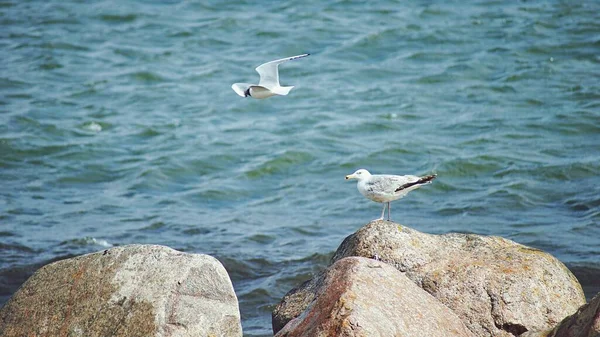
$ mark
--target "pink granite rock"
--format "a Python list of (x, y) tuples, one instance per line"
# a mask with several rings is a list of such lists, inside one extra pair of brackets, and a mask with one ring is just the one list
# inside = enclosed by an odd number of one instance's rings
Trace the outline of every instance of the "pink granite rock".
[(288, 323), (284, 328), (277, 333), (275, 337), (310, 336), (368, 337), (387, 336), (428, 336), (433, 337), (474, 336), (453, 312), (415, 284), (400, 272), (387, 264), (365, 258), (349, 257), (338, 261), (321, 274), (313, 299), (302, 314)]
[[(386, 221), (373, 221), (345, 239), (336, 252), (332, 261), (354, 256), (377, 258), (402, 272), (417, 285), (432, 295), (458, 315), (469, 330), (478, 336), (496, 336), (513, 337), (528, 331), (539, 331), (552, 328), (565, 317), (574, 313), (585, 301), (585, 296), (578, 281), (562, 263), (547, 253), (499, 237), (468, 234), (455, 234), (435, 235), (423, 233), (395, 223)], [(313, 299), (314, 289), (318, 285), (314, 279), (290, 291), (273, 311), (273, 326), (275, 331), (302, 312)]]
[(598, 294), (587, 304), (583, 305), (576, 313), (566, 318), (551, 330), (544, 331), (528, 332), (519, 337), (600, 337), (600, 294)]
[(183, 253), (164, 246), (148, 245), (130, 245), (60, 261), (44, 266), (31, 276), (0, 310), (0, 333), (3, 337), (14, 336), (217, 336), (242, 336), (239, 310), (236, 296), (226, 270), (216, 259), (207, 255)]

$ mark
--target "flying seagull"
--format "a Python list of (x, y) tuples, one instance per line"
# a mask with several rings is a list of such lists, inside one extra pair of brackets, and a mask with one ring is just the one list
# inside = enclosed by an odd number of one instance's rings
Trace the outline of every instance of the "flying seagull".
[(424, 184), (431, 183), (432, 180), (436, 178), (436, 174), (419, 177), (412, 175), (406, 175), (402, 176), (394, 175), (371, 175), (366, 169), (360, 169), (350, 175), (346, 175), (346, 180), (353, 179), (358, 179), (357, 187), (360, 193), (367, 198), (376, 202), (384, 203), (382, 214), (377, 220), (383, 220), (385, 215), (386, 203), (388, 210), (388, 221), (390, 221), (391, 214), (390, 202), (402, 198), (411, 191), (418, 188)]
[(294, 86), (281, 86), (279, 82), (279, 77), (278, 68), (279, 64), (292, 60), (302, 58), (311, 54), (304, 54), (300, 55), (289, 57), (268, 62), (257, 67), (256, 70), (260, 76), (259, 84), (238, 83), (232, 84), (232, 89), (239, 95), (243, 97), (247, 97), (249, 96), (258, 99), (262, 99), (277, 95), (287, 95)]

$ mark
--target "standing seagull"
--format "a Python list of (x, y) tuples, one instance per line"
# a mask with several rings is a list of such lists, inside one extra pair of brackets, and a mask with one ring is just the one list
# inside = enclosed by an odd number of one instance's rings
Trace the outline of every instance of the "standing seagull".
[(260, 76), (259, 84), (236, 83), (232, 85), (232, 89), (239, 95), (243, 97), (247, 97), (249, 96), (258, 99), (262, 99), (277, 95), (287, 95), (294, 86), (280, 86), (279, 79), (278, 67), (281, 63), (292, 60), (305, 57), (311, 54), (303, 54), (267, 62), (257, 67), (256, 70)]
[(402, 198), (411, 191), (420, 187), (421, 185), (429, 183), (436, 178), (436, 174), (420, 177), (412, 175), (399, 176), (397, 175), (371, 175), (366, 169), (360, 169), (352, 174), (345, 177), (346, 180), (353, 179), (358, 179), (357, 187), (360, 193), (367, 198), (380, 203), (384, 203), (382, 214), (380, 218), (375, 220), (383, 220), (387, 202), (388, 214), (388, 221), (390, 221), (391, 214), (390, 202)]

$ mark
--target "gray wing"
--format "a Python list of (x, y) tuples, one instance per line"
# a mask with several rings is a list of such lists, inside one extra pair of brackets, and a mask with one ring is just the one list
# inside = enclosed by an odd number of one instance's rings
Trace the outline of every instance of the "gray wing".
[(375, 192), (383, 193), (394, 194), (399, 187), (409, 183), (413, 183), (419, 181), (420, 178), (418, 176), (408, 175), (403, 176), (391, 175), (373, 175), (367, 185)]
[(260, 77), (259, 85), (267, 88), (271, 88), (279, 86), (279, 80), (278, 67), (281, 63), (292, 60), (308, 56), (309, 54), (304, 54), (276, 60), (265, 63), (257, 67), (256, 70), (259, 73)]

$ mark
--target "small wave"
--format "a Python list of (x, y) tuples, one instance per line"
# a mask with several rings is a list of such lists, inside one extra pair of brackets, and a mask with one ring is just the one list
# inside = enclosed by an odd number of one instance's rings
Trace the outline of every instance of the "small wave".
[(205, 228), (190, 228), (182, 231), (182, 233), (186, 235), (187, 236), (201, 235), (205, 235), (210, 233), (213, 232), (209, 229)]
[(192, 32), (183, 30), (184, 31), (180, 31), (176, 32), (170, 34), (169, 37), (177, 38), (181, 37), (185, 38), (194, 36), (194, 34)]
[(147, 226), (142, 228), (141, 230), (146, 231), (157, 231), (162, 229), (167, 226), (164, 222), (160, 221), (157, 221)]
[(101, 20), (110, 23), (126, 23), (133, 22), (137, 19), (137, 15), (133, 14), (127, 14), (123, 15), (115, 14), (103, 14), (99, 16), (100, 21)]
[(277, 238), (277, 237), (273, 235), (261, 234), (254, 234), (247, 239), (251, 241), (260, 244), (269, 244), (274, 242)]
[(466, 216), (476, 214), (484, 214), (487, 210), (487, 208), (483, 206), (475, 206), (468, 204), (467, 205), (455, 206), (454, 207), (450, 206), (445, 207), (441, 208), (436, 211), (439, 215), (444, 216)]
[(536, 195), (528, 191), (525, 186), (521, 189), (518, 185), (508, 187), (504, 186), (496, 188), (491, 188), (486, 197), (491, 200), (498, 200), (497, 205), (507, 209), (516, 210), (527, 210), (534, 206), (537, 206), (544, 203)]
[(101, 124), (94, 122), (85, 122), (81, 127), (82, 129), (93, 132), (97, 133), (102, 131), (102, 129), (103, 129)]
[(12, 232), (8, 231), (0, 231), (0, 237), (6, 237), (15, 236), (16, 234)]
[(63, 65), (57, 62), (45, 62), (47, 63), (42, 63), (39, 67), (40, 70), (50, 70), (59, 69), (64, 67)]
[(130, 59), (142, 59), (146, 56), (145, 55), (142, 51), (134, 49), (128, 48), (115, 48), (113, 51), (115, 55), (123, 56)]
[(39, 23), (41, 25), (77, 25), (81, 24), (81, 21), (73, 17), (70, 17), (66, 18), (60, 18), (50, 19), (44, 20)]
[(313, 155), (307, 152), (297, 151), (287, 151), (276, 158), (270, 159), (263, 163), (258, 165), (258, 167), (250, 170), (244, 174), (249, 178), (254, 179), (283, 172), (294, 166), (309, 162), (314, 159)]
[(163, 133), (153, 128), (147, 127), (137, 134), (138, 137), (145, 138), (152, 138), (160, 135), (163, 134)]
[(455, 13), (451, 11), (445, 10), (438, 7), (433, 6), (429, 6), (424, 9), (423, 9), (419, 15), (419, 17), (425, 18), (430, 16), (437, 17), (443, 17), (453, 15), (455, 15)]
[(564, 203), (571, 211), (593, 216), (591, 217), (597, 216), (598, 212), (600, 209), (600, 197), (598, 197), (597, 192), (592, 189), (586, 189), (566, 200)]
[(81, 238), (73, 239), (61, 242), (60, 245), (63, 246), (81, 247), (90, 246), (100, 246), (106, 248), (113, 247), (114, 245), (103, 239), (97, 239), (93, 237), (83, 237), (85, 238)]
[(14, 243), (15, 244), (5, 243), (0, 243), (0, 252), (11, 251), (21, 252), (28, 253), (33, 253), (34, 251), (32, 248), (22, 245)]
[(186, 199), (190, 198), (190, 201), (194, 202), (194, 200), (199, 201), (206, 202), (211, 201), (209, 202), (230, 201), (237, 200), (248, 195), (247, 191), (233, 189), (231, 188), (223, 188), (219, 189), (208, 189), (187, 194)]
[(0, 89), (12, 89), (16, 88), (20, 89), (27, 88), (30, 84), (26, 82), (9, 78), (1, 77), (0, 78)]
[(91, 238), (91, 241), (93, 244), (108, 248), (109, 247), (113, 247), (114, 245), (103, 239), (99, 239)]
[(454, 80), (453, 76), (445, 73), (440, 74), (430, 75), (420, 77), (416, 82), (416, 83), (421, 84), (434, 84), (447, 82), (452, 81)]
[(268, 276), (275, 265), (269, 259), (259, 258), (247, 259), (243, 260), (238, 257), (235, 258), (231, 257), (223, 257), (218, 260), (223, 264), (233, 280), (242, 280), (253, 279), (261, 277)]
[(439, 168), (440, 172), (444, 172), (444, 177), (475, 177), (484, 174), (488, 174), (496, 172), (504, 168), (503, 158), (481, 155), (467, 158), (456, 158), (441, 164)]
[(256, 36), (260, 38), (270, 38), (274, 39), (282, 36), (284, 35), (277, 31), (260, 31), (256, 33)]
[(78, 51), (87, 51), (91, 50), (88, 47), (64, 42), (47, 42), (39, 45), (40, 48), (47, 49), (57, 50)]
[(166, 80), (162, 77), (152, 72), (146, 71), (140, 71), (138, 72), (131, 73), (127, 76), (130, 76), (131, 78), (141, 82), (162, 82)]

